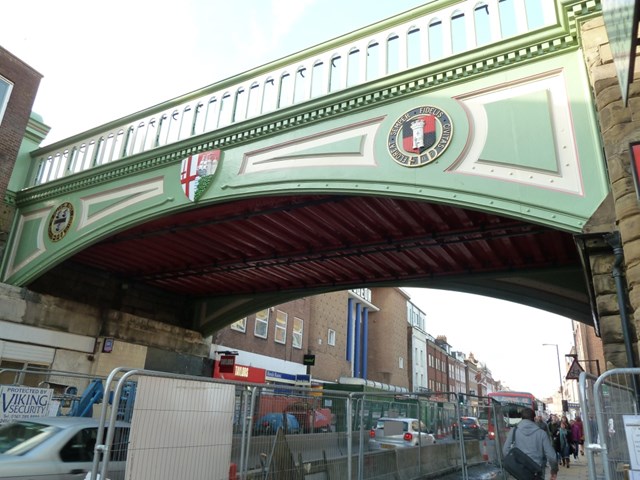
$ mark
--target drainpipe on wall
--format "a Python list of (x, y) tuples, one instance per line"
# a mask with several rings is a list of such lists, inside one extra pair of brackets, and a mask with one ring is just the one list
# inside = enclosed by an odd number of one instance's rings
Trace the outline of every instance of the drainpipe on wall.
[(346, 348), (346, 361), (351, 363), (352, 357), (352, 339), (353, 317), (353, 298), (348, 298), (347, 323)]
[(615, 282), (622, 329), (626, 352), (628, 365), (629, 368), (635, 368), (635, 359), (631, 343), (629, 331), (629, 324), (627, 304), (627, 294), (623, 279), (623, 271), (622, 267), (624, 260), (623, 251), (619, 232), (614, 232), (604, 236), (605, 241), (612, 247), (615, 259), (613, 267), (612, 274)]
[(353, 376), (357, 378), (361, 378), (361, 335), (361, 310), (362, 308), (360, 303), (356, 302), (355, 305), (355, 322), (354, 355), (354, 359), (353, 363), (354, 367), (354, 372)]
[(367, 380), (368, 376), (368, 307), (363, 307), (362, 318), (362, 362), (361, 377)]

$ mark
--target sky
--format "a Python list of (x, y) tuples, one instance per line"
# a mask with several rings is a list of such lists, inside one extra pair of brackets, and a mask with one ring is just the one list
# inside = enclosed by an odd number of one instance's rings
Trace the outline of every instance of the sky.
[[(76, 0), (21, 0), (11, 2), (0, 17), (0, 45), (44, 76), (33, 108), (52, 129), (43, 145), (49, 144), (166, 101), (427, 3), (423, 0), (237, 0), (121, 0), (98, 1)], [(408, 289), (414, 302), (427, 314), (427, 331), (434, 336), (446, 335), (454, 350), (470, 353), (489, 367), (495, 377), (516, 390), (530, 391), (540, 397), (552, 395), (559, 388), (558, 359), (555, 346), (543, 347), (543, 343), (558, 344), (562, 369), (573, 342), (570, 320), (533, 309), (482, 297), (427, 290), (421, 292)]]
[[(566, 361), (565, 354), (569, 354), (574, 343), (571, 319), (522, 305), (488, 297), (434, 289), (403, 288), (410, 296), (412, 302), (426, 314), (426, 331), (433, 336), (445, 335), (453, 351), (460, 351), (466, 354), (473, 353), (477, 361), (486, 364), (495, 379), (501, 381), (513, 390), (531, 392), (539, 398), (546, 398), (556, 393), (560, 387), (560, 376), (566, 376)], [(560, 362), (560, 374), (558, 367), (558, 357)]]
[(63, 139), (217, 82), (427, 3), (423, 0), (384, 0), (377, 2), (364, 0), (132, 0), (89, 1), (85, 0), (21, 0), (13, 3), (0, 17), (0, 45), (43, 75), (34, 109), (52, 129), (44, 145)]

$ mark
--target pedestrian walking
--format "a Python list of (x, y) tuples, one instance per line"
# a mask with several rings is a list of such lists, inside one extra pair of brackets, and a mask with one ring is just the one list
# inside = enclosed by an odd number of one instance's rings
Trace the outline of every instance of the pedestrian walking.
[(544, 476), (544, 471), (548, 462), (550, 470), (550, 480), (557, 480), (558, 464), (555, 453), (548, 434), (543, 430), (534, 422), (535, 414), (532, 409), (524, 408), (521, 415), (521, 420), (515, 427), (510, 430), (503, 446), (503, 455), (507, 455), (513, 443), (513, 437), (516, 431), (515, 445), (526, 454), (535, 462), (540, 465), (543, 472), (543, 477), (538, 480), (543, 480)]
[(580, 416), (578, 414), (574, 420), (571, 426), (571, 431), (574, 450), (573, 449), (574, 459), (578, 460), (578, 454), (584, 455), (584, 426)]
[(549, 428), (547, 424), (540, 415), (536, 415), (534, 421), (542, 430), (546, 432), (549, 436), (551, 439)]
[(562, 466), (566, 466), (566, 468), (570, 468), (570, 461), (572, 441), (571, 436), (571, 429), (567, 417), (563, 415), (560, 425), (558, 434), (559, 438), (559, 448), (560, 454), (562, 461)]
[(548, 427), (551, 437), (552, 444), (556, 452), (556, 460), (559, 464), (561, 462), (562, 458), (560, 451), (560, 438), (559, 436), (560, 422), (559, 418), (555, 415), (551, 415)]

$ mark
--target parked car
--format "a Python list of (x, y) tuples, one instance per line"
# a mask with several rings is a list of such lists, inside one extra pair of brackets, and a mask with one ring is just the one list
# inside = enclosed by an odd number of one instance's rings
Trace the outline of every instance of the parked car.
[(283, 428), (285, 433), (290, 434), (300, 433), (301, 430), (300, 425), (297, 419), (293, 414), (287, 413), (280, 413), (275, 412), (271, 413), (268, 413), (259, 418), (257, 422), (255, 422), (253, 430), (255, 435), (273, 435), (277, 433), (278, 429)]
[[(0, 478), (33, 478), (84, 479), (87, 473), (91, 471), (99, 421), (91, 418), (58, 416), (27, 419), (13, 422), (0, 426)], [(129, 435), (129, 423), (117, 422), (108, 469), (109, 479), (114, 480), (124, 479)]]
[(421, 421), (415, 418), (397, 417), (381, 417), (370, 431), (369, 446), (369, 450), (374, 450), (411, 447), (422, 445), (430, 445), (436, 443), (435, 437), (432, 433), (428, 432), (426, 425)]
[[(462, 427), (463, 438), (472, 438), (480, 440), (484, 440), (487, 434), (487, 430), (481, 425), (477, 417), (463, 416), (465, 417), (460, 417), (460, 423)], [(453, 438), (457, 438), (459, 431), (458, 426), (455, 422), (453, 428)]]

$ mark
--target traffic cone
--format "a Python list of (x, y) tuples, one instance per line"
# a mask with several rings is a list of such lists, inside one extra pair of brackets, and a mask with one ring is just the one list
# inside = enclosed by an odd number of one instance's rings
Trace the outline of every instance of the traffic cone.
[(483, 461), (488, 462), (489, 460), (489, 458), (487, 444), (486, 440), (484, 440), (482, 446), (482, 455)]

